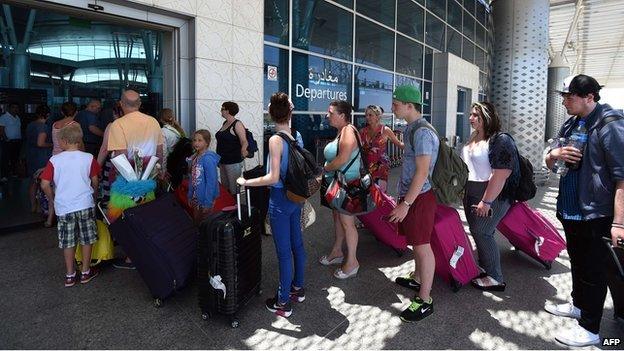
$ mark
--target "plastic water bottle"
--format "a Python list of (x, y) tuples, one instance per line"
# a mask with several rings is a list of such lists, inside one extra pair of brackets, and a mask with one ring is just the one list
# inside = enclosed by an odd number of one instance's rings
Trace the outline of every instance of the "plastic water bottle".
[[(574, 130), (569, 138), (568, 145), (577, 149), (582, 153), (583, 153), (585, 145), (587, 142), (588, 137), (587, 130), (585, 126), (585, 120), (580, 120), (577, 126)], [(581, 161), (574, 163), (566, 163), (566, 165), (569, 169), (574, 170), (579, 169)]]
[[(568, 171), (568, 167), (566, 165), (565, 161), (561, 159), (557, 159), (553, 167), (553, 172), (560, 175), (562, 177), (566, 175)], [(555, 147), (561, 147), (565, 146), (566, 142), (566, 138), (559, 138), (558, 141), (558, 145)]]

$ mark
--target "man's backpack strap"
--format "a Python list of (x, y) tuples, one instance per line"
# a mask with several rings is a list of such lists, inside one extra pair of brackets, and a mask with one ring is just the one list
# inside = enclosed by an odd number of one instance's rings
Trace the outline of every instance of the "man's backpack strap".
[(624, 119), (624, 116), (618, 115), (611, 115), (602, 119), (598, 125), (596, 129), (599, 131), (606, 125), (612, 122), (619, 120)]

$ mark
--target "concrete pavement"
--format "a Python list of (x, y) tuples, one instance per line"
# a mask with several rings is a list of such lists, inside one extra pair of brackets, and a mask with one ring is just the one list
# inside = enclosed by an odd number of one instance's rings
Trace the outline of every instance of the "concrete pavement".
[[(275, 316), (264, 308), (264, 299), (274, 294), (277, 283), (277, 266), (272, 237), (263, 237), (263, 296), (252, 300), (240, 313), (241, 326), (233, 330), (225, 317), (202, 321), (197, 303), (195, 283), (166, 302), (162, 308), (154, 308), (148, 291), (137, 272), (106, 267), (100, 276), (87, 285), (68, 288), (62, 287), (63, 264), (54, 229), (39, 229), (0, 236), (0, 292), (0, 349), (31, 348), (201, 349), (506, 349), (558, 349), (563, 347), (553, 340), (558, 329), (573, 325), (575, 321), (550, 315), (543, 310), (544, 301), (564, 302), (569, 298), (571, 287), (568, 256), (565, 250), (549, 271), (523, 254), (512, 250), (505, 238), (498, 237), (507, 289), (504, 293), (485, 293), (467, 286), (454, 294), (442, 280), (436, 279), (433, 290), (435, 313), (421, 322), (409, 324), (400, 322), (398, 315), (409, 303), (411, 292), (392, 283), (395, 277), (406, 274), (413, 269), (410, 252), (400, 258), (390, 249), (380, 244), (365, 230), (361, 230), (358, 255), (362, 268), (355, 279), (340, 281), (332, 277), (332, 270), (317, 263), (318, 256), (328, 253), (332, 243), (332, 223), (329, 211), (319, 207), (317, 196), (313, 204), (317, 211), (317, 222), (303, 233), (308, 259), (306, 274), (306, 302), (294, 306), (294, 314), (288, 319)], [(540, 209), (561, 230), (560, 223), (554, 219), (556, 183), (541, 188), (532, 205)], [(624, 337), (624, 328), (613, 320), (612, 300), (608, 296), (601, 331), (601, 337)], [(390, 184), (395, 184), (399, 169), (393, 169)]]

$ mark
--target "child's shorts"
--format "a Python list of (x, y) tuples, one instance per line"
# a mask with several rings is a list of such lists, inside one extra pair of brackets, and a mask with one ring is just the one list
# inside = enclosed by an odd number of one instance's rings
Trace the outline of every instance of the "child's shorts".
[(95, 243), (97, 240), (97, 231), (95, 210), (94, 207), (58, 216), (58, 225), (57, 223), (59, 246), (60, 249), (75, 247), (78, 241), (82, 245), (87, 245)]

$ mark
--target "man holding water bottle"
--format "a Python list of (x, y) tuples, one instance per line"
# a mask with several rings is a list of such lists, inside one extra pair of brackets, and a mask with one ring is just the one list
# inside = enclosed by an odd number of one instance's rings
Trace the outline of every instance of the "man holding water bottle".
[(546, 164), (551, 170), (556, 163), (556, 171), (561, 175), (557, 203), (557, 215), (564, 228), (571, 265), (572, 281), (572, 302), (558, 305), (547, 304), (545, 310), (555, 315), (579, 319), (574, 328), (560, 332), (556, 337), (557, 341), (569, 346), (585, 346), (600, 343), (599, 330), (608, 285), (611, 291), (614, 303), (615, 318), (624, 320), (624, 284), (617, 276), (616, 268), (603, 237), (610, 237), (613, 246), (623, 246), (624, 236), (624, 158), (621, 153), (624, 148), (624, 115), (606, 104), (599, 104), (601, 87), (594, 78), (582, 74), (564, 79), (563, 89), (559, 91), (568, 114), (572, 116), (563, 124), (558, 137), (566, 140), (565, 145), (552, 149), (545, 157)]

